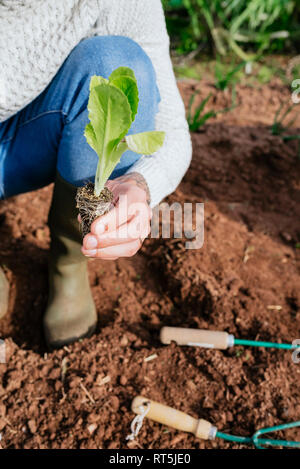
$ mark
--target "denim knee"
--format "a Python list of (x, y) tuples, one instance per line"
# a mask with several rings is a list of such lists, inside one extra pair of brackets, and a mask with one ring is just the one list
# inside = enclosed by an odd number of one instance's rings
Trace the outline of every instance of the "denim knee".
[[(67, 116), (66, 125), (63, 131), (58, 156), (57, 169), (63, 178), (76, 185), (81, 185), (83, 180), (91, 180), (96, 171), (97, 155), (88, 146), (83, 135), (83, 130), (88, 121), (87, 103), (89, 92), (89, 84), (91, 76), (98, 75), (108, 78), (114, 69), (123, 66), (129, 67), (135, 72), (139, 93), (139, 100), (138, 111), (134, 121), (129, 130), (129, 134), (155, 130), (155, 117), (160, 99), (159, 93), (156, 83), (156, 77), (154, 68), (150, 59), (141, 47), (132, 39), (122, 36), (100, 36), (86, 39), (80, 42), (71, 53), (64, 65), (63, 75), (66, 75), (67, 85), (62, 86), (58, 89), (67, 89), (67, 94), (64, 98), (64, 111)], [(113, 178), (125, 173), (141, 156), (127, 150), (111, 176)], [(59, 84), (63, 83), (63, 78)]]
[(114, 69), (123, 66), (127, 66), (133, 69), (137, 78), (138, 82), (148, 86), (152, 83), (156, 83), (156, 78), (154, 69), (151, 60), (139, 44), (127, 37), (123, 36), (97, 36), (82, 40), (75, 48), (69, 57), (75, 70), (80, 70), (83, 75), (102, 75), (107, 79)]

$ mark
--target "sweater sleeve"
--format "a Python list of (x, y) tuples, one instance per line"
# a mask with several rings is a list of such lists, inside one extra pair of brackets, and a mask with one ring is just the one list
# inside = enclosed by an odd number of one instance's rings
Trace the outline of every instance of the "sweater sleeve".
[(183, 177), (190, 164), (192, 151), (190, 134), (185, 116), (184, 105), (178, 90), (169, 53), (169, 39), (166, 28), (164, 13), (160, 0), (139, 0), (138, 7), (140, 16), (138, 20), (139, 30), (135, 38), (152, 61), (156, 73), (157, 83), (161, 98), (159, 106), (159, 111), (156, 116), (155, 126), (157, 130), (167, 132), (163, 147), (151, 156), (142, 156), (127, 172), (138, 172), (144, 177), (149, 187), (152, 207), (156, 206), (164, 198), (175, 190)]

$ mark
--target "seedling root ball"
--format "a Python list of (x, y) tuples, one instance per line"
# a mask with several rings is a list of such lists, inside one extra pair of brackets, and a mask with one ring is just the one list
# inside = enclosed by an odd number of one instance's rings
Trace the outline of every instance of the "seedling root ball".
[(102, 190), (99, 196), (96, 196), (94, 192), (94, 185), (90, 182), (83, 187), (82, 187), (77, 190), (76, 201), (79, 211), (81, 218), (81, 228), (83, 237), (90, 232), (91, 225), (96, 218), (106, 213), (110, 210), (112, 203), (113, 199), (113, 195), (111, 191), (106, 187)]

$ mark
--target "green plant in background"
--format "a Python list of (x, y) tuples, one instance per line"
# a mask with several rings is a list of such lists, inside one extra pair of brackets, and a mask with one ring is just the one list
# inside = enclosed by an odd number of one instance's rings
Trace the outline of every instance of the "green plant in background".
[(123, 153), (127, 150), (131, 150), (139, 154), (150, 155), (155, 152), (163, 145), (165, 133), (157, 131), (145, 132), (133, 135), (127, 135), (132, 123), (134, 120), (137, 112), (139, 99), (136, 79), (133, 71), (127, 67), (120, 67), (113, 71), (108, 80), (100, 76), (92, 76), (90, 84), (90, 92), (88, 104), (89, 118), (90, 122), (86, 126), (84, 134), (89, 145), (94, 149), (97, 154), (99, 159), (96, 172), (94, 193), (98, 197), (103, 189), (106, 182), (119, 161)]
[(195, 98), (199, 92), (195, 92), (191, 97), (189, 102), (187, 119), (188, 121), (190, 131), (196, 131), (205, 124), (207, 120), (217, 115), (215, 111), (209, 111), (203, 114), (204, 109), (207, 103), (212, 95), (211, 93), (204, 99), (196, 109), (194, 113), (192, 113), (192, 107)]
[[(207, 45), (219, 54), (224, 56), (229, 52), (233, 52), (241, 59), (248, 62), (255, 60), (264, 52), (268, 51), (281, 50), (287, 45), (290, 39), (299, 39), (298, 10), (299, 4), (298, 0), (180, 0), (164, 0), (164, 4), (167, 14), (167, 23), (171, 36), (175, 31), (175, 23), (180, 32), (178, 37), (185, 42), (176, 48), (182, 53), (188, 47), (193, 51), (201, 44)], [(189, 34), (190, 43), (186, 40)], [(187, 17), (189, 21), (184, 21)]]
[(283, 141), (299, 140), (298, 151), (299, 159), (300, 157), (300, 135), (284, 135), (282, 134), (292, 127), (297, 118), (297, 113), (293, 116), (291, 118), (288, 122), (286, 122), (287, 116), (289, 116), (295, 108), (296, 104), (286, 105), (283, 103), (276, 112), (273, 123), (271, 127), (271, 134), (276, 136), (280, 136)]
[(289, 81), (292, 81), (300, 77), (300, 55), (298, 55), (289, 60), (289, 61), (286, 72), (286, 75)]
[(196, 132), (211, 118), (215, 118), (218, 114), (230, 112), (232, 110), (236, 107), (236, 96), (235, 89), (233, 89), (232, 96), (232, 102), (231, 106), (220, 110), (214, 111), (216, 110), (211, 110), (204, 112), (206, 105), (210, 99), (212, 95), (211, 93), (205, 98), (201, 101), (199, 106), (193, 111), (192, 109), (195, 98), (199, 93), (199, 91), (195, 92), (191, 97), (189, 101), (188, 108), (187, 119), (189, 126), (190, 131)]
[(295, 108), (295, 104), (287, 105), (283, 103), (282, 103), (279, 108), (276, 112), (273, 123), (271, 127), (271, 131), (272, 135), (276, 135), (277, 136), (282, 135), (282, 133), (292, 126), (295, 121), (298, 115), (294, 115), (287, 123), (286, 121), (287, 115), (288, 117)]
[(198, 43), (197, 39), (194, 35), (189, 16), (185, 8), (183, 7), (182, 0), (163, 0), (163, 4), (166, 14), (166, 22), (168, 31), (172, 39), (172, 45), (176, 50), (179, 55), (185, 54), (194, 51), (198, 48)]
[(249, 44), (256, 50), (256, 56), (258, 56), (264, 51), (268, 49), (282, 49), (283, 45), (291, 36), (293, 32), (292, 20), (296, 9), (296, 1), (284, 0), (251, 0), (247, 2), (240, 0), (230, 0), (225, 10), (230, 19), (229, 30), (230, 35), (229, 46), (231, 40), (237, 43), (246, 45)]
[(278, 76), (279, 72), (278, 69), (275, 69), (275, 70), (271, 67), (264, 65), (262, 65), (259, 69), (259, 70), (256, 77), (259, 82), (263, 84), (268, 83), (269, 83), (276, 73)]
[(177, 77), (181, 78), (185, 78), (197, 80), (201, 80), (201, 75), (195, 66), (174, 66), (174, 70), (176, 74)]
[(237, 65), (224, 65), (218, 57), (215, 68), (215, 87), (220, 90), (224, 91), (226, 89), (230, 86), (234, 86), (238, 80), (237, 74), (243, 69), (246, 63), (242, 62)]

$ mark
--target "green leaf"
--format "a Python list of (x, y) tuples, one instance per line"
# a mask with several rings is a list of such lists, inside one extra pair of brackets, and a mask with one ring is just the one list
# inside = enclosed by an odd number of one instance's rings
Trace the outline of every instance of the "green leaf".
[(155, 131), (151, 131), (149, 132), (145, 132), (133, 135), (129, 135), (124, 138), (127, 144), (129, 149), (139, 154), (150, 155), (157, 151), (164, 143), (165, 136), (165, 132)]
[(129, 104), (131, 108), (131, 118), (133, 122), (137, 112), (139, 100), (138, 89), (137, 85), (136, 80), (128, 76), (119, 76), (110, 81), (110, 83), (120, 89), (124, 93), (128, 100)]
[(136, 80), (133, 70), (128, 67), (121, 66), (113, 71), (110, 76), (109, 79), (109, 81), (111, 81), (122, 76), (127, 76), (135, 80)]
[(91, 89), (88, 105), (89, 117), (92, 128), (97, 141), (91, 140), (93, 136), (89, 126), (87, 131), (88, 137), (92, 142), (92, 146), (96, 151), (99, 157), (99, 166), (95, 181), (95, 194), (99, 195), (106, 181), (104, 175), (109, 164), (110, 155), (114, 149), (126, 134), (130, 127), (132, 122), (131, 117), (131, 110), (128, 100), (122, 91), (115, 87), (107, 83), (103, 83)]
[(127, 67), (120, 67), (112, 72), (108, 80), (100, 76), (92, 76), (90, 83), (90, 94), (88, 104), (89, 119), (90, 121), (86, 126), (84, 134), (88, 143), (95, 151), (99, 158), (95, 178), (95, 195), (99, 196), (107, 180), (120, 160), (124, 152), (129, 149), (141, 154), (150, 155), (155, 152), (162, 146), (165, 137), (165, 133), (156, 131), (152, 132), (146, 132), (125, 137), (136, 115), (138, 107), (138, 89), (136, 79), (133, 71)]
[(108, 179), (119, 162), (121, 158), (121, 157), (126, 150), (128, 150), (128, 147), (126, 143), (122, 141), (118, 145), (114, 147), (113, 151), (110, 153), (110, 157), (103, 173), (103, 179), (108, 180)]
[(108, 83), (108, 80), (100, 76), (97, 76), (95, 75), (91, 77), (89, 89), (90, 91), (97, 86), (104, 83)]
[(107, 145), (116, 140), (120, 141), (123, 137), (124, 132), (128, 131), (131, 125), (130, 108), (128, 101), (124, 93), (117, 88), (108, 84), (102, 84), (97, 86), (91, 90), (88, 104), (89, 118), (95, 134), (98, 146), (98, 150), (102, 153), (103, 149), (106, 149)]
[(127, 67), (119, 67), (111, 73), (109, 78), (109, 82), (116, 86), (123, 91), (127, 98), (129, 102), (131, 108), (132, 114), (132, 121), (134, 121), (137, 112), (139, 100), (138, 89), (136, 78), (133, 70)]
[(85, 128), (84, 135), (89, 145), (97, 152), (97, 141), (95, 133), (91, 123), (88, 123)]

